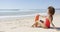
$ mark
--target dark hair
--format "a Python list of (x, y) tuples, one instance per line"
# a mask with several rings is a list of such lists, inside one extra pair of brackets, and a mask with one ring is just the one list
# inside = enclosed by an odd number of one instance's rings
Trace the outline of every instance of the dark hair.
[(51, 6), (48, 7), (49, 11), (48, 13), (52, 16), (53, 14), (54, 16), (55, 10), (55, 8)]

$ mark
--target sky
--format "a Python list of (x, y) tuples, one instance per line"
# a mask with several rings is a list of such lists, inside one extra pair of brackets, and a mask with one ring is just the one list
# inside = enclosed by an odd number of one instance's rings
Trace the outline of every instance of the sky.
[(59, 5), (60, 1), (60, 0), (0, 0), (0, 9), (45, 9), (49, 6), (52, 6), (56, 8), (60, 8), (60, 3)]

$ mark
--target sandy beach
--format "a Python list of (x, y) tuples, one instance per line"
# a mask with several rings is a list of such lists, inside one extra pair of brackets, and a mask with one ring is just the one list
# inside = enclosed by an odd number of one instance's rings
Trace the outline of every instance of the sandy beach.
[[(60, 15), (54, 15), (53, 23), (55, 24), (56, 28), (56, 29), (51, 28), (49, 29), (38, 28), (34, 28), (30, 26), (34, 23), (34, 17), (33, 16), (23, 17), (12, 17), (0, 18), (0, 32), (60, 32)], [(52, 26), (51, 25), (51, 27), (52, 27)]]

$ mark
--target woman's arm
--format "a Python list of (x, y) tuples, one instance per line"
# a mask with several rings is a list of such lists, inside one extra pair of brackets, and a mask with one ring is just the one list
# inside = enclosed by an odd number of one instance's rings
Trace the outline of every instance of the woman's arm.
[(52, 23), (51, 23), (54, 28), (55, 28), (55, 25)]
[(54, 28), (56, 26), (52, 23), (51, 23)]
[(49, 20), (53, 27), (55, 28), (55, 25), (53, 23), (51, 18), (49, 18)]

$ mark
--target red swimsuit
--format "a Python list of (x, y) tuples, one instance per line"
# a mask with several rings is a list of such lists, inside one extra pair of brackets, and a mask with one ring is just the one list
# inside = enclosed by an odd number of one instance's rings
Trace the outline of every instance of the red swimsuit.
[[(50, 22), (48, 18), (46, 18), (46, 22), (45, 23), (46, 27), (50, 28)], [(36, 15), (35, 20), (35, 22), (39, 20), (39, 15)], [(36, 28), (38, 24), (36, 22)]]
[(46, 22), (45, 23), (46, 27), (50, 28), (50, 23), (49, 19), (46, 18)]

